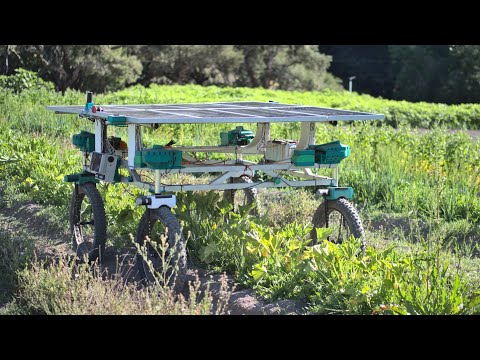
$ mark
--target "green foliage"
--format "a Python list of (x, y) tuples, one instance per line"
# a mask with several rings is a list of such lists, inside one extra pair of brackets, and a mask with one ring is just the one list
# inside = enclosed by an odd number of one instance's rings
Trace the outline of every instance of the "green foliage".
[(476, 45), (445, 45), (319, 45), (320, 52), (331, 55), (333, 59), (330, 72), (344, 81), (344, 87), (348, 87), (348, 77), (357, 76), (353, 83), (353, 89), (362, 93), (394, 99), (412, 101), (422, 101), (452, 104), (469, 103), (477, 103), (480, 98), (479, 73), (480, 47)]
[(221, 268), (233, 273), (242, 284), (252, 287), (267, 298), (274, 299), (281, 297), (292, 297), (299, 296), (303, 290), (300, 279), (303, 275), (302, 257), (309, 241), (306, 237), (312, 226), (301, 225), (294, 223), (279, 229), (274, 229), (248, 214), (249, 207), (241, 207), (239, 213), (229, 213), (230, 206), (220, 199), (219, 192), (210, 192), (206, 193), (194, 192), (195, 193), (178, 194), (178, 205), (175, 211), (183, 226), (183, 231), (187, 238), (191, 256), (198, 261), (215, 269)]
[(144, 65), (144, 70), (142, 76), (142, 84), (156, 83), (161, 84), (169, 84), (176, 83), (181, 84), (194, 83), (204, 85), (218, 84), (219, 85), (232, 85), (235, 83), (236, 73), (242, 61), (242, 53), (230, 45), (192, 45), (188, 46), (180, 45), (154, 45), (150, 46), (140, 46), (137, 52)]
[(395, 78), (394, 98), (412, 101), (430, 101), (450, 103), (477, 103), (480, 98), (478, 94), (480, 90), (479, 82), (480, 70), (478, 63), (480, 59), (480, 46), (476, 45), (397, 45), (389, 46)]
[(381, 251), (368, 247), (366, 252), (358, 257), (358, 242), (352, 241), (337, 245), (324, 240), (323, 244), (315, 245), (311, 251), (309, 267), (314, 271), (309, 279), (314, 289), (312, 300), (314, 309), (320, 313), (409, 314), (464, 314), (479, 311), (480, 294), (471, 288), (463, 276), (451, 273), (448, 261), (442, 261), (439, 255), (426, 250), (417, 254), (400, 255), (391, 247)]
[(452, 98), (452, 93), (459, 84), (448, 84), (449, 73), (449, 69), (452, 65), (452, 57), (449, 49), (449, 45), (392, 45), (388, 47), (392, 65), (392, 72), (394, 75), (393, 98), (398, 99), (403, 99), (411, 101), (429, 101), (453, 103), (460, 102)]
[(343, 85), (347, 90), (349, 86), (349, 78), (353, 76), (357, 77), (352, 81), (353, 89), (359, 93), (368, 94), (375, 96), (380, 96), (386, 98), (392, 98), (395, 74), (392, 70), (388, 45), (319, 45), (319, 51), (332, 57), (332, 61), (329, 70), (333, 75), (343, 80)]
[(446, 130), (437, 129), (421, 136), (413, 135), (405, 129), (401, 131), (385, 128), (376, 128), (361, 126), (342, 131), (330, 130), (327, 139), (339, 139), (351, 145), (352, 156), (346, 160), (342, 169), (343, 180), (354, 188), (357, 201), (367, 206), (376, 206), (387, 211), (409, 213), (414, 217), (445, 219), (449, 221), (461, 219), (469, 219), (476, 222), (480, 217), (480, 200), (476, 194), (480, 191), (478, 159), (480, 155), (480, 144), (472, 141), (466, 133), (449, 134)]
[(445, 95), (449, 97), (448, 101), (454, 103), (466, 102), (477, 103), (480, 98), (478, 94), (480, 90), (479, 80), (480, 74), (480, 68), (478, 64), (480, 60), (480, 46), (476, 45), (455, 45), (450, 47), (451, 60), (449, 66), (449, 75), (444, 88), (448, 89), (447, 90)]
[(341, 89), (340, 80), (335, 78), (331, 74), (326, 73), (331, 61), (331, 57), (321, 54), (315, 46), (309, 45), (238, 45), (234, 47), (239, 50), (243, 56), (244, 60), (238, 72), (238, 81), (236, 85), (252, 87), (261, 87), (269, 89), (279, 89), (290, 90), (294, 89), (309, 90), (318, 90), (326, 88), (337, 90)]
[[(403, 314), (425, 315), (432, 314), (444, 315), (453, 314), (467, 314), (473, 311), (478, 311), (478, 304), (480, 304), (480, 293), (473, 291), (463, 277), (458, 274), (451, 274), (448, 261), (441, 264), (435, 256), (427, 253), (415, 256), (409, 256), (403, 259), (401, 266), (397, 267), (393, 273), (393, 278), (388, 285), (397, 290), (396, 294), (402, 304), (404, 304), (404, 309), (398, 309), (397, 312)], [(394, 283), (398, 284), (397, 288)]]
[(13, 75), (0, 75), (0, 88), (8, 89), (16, 93), (19, 93), (25, 90), (30, 89), (36, 90), (41, 89), (50, 90), (54, 90), (54, 85), (52, 82), (46, 81), (39, 77), (37, 73), (20, 68), (18, 68)]
[(0, 164), (7, 164), (16, 162), (21, 160), (15, 157), (6, 157), (5, 155), (1, 155), (0, 158)]
[[(267, 299), (304, 298), (309, 300), (313, 311), (321, 313), (369, 314), (376, 313), (436, 313), (478, 313), (478, 281), (465, 276), (463, 261), (475, 259), (478, 249), (471, 245), (478, 231), (476, 224), (480, 218), (480, 160), (480, 145), (463, 132), (453, 134), (442, 128), (434, 128), (426, 134), (419, 134), (407, 127), (396, 130), (388, 126), (355, 123), (343, 126), (317, 125), (316, 143), (338, 140), (351, 146), (352, 155), (343, 162), (340, 171), (341, 183), (354, 187), (357, 206), (364, 212), (377, 211), (407, 214), (409, 218), (444, 224), (449, 227), (428, 236), (425, 247), (417, 251), (381, 246), (367, 248), (367, 252), (357, 256), (359, 244), (353, 240), (336, 245), (327, 242), (311, 247), (309, 241), (310, 219), (319, 203), (307, 190), (299, 189), (277, 199), (261, 192), (259, 199), (270, 202), (264, 207), (268, 212), (261, 218), (248, 216), (249, 207), (241, 207), (238, 214), (230, 212), (221, 192), (178, 193), (178, 206), (174, 211), (181, 221), (188, 243), (190, 259), (213, 270), (225, 270), (235, 275), (237, 283), (253, 288)], [(73, 116), (56, 116), (43, 108), (47, 104), (83, 104), (84, 94), (69, 90), (63, 95), (51, 91), (27, 89), (17, 94), (4, 90), (0, 99), (0, 181), (3, 199), (9, 204), (21, 198), (66, 209), (71, 195), (72, 185), (63, 182), (63, 175), (80, 171), (81, 159), (79, 152), (71, 146), (71, 135), (82, 129), (91, 130), (91, 123)], [(156, 312), (152, 309), (126, 303), (148, 301), (145, 293), (133, 295), (133, 289), (114, 292), (117, 283), (100, 282), (100, 277), (87, 275), (77, 283), (66, 277), (70, 266), (44, 268), (38, 264), (22, 272), (17, 311), (24, 313), (69, 313), (121, 313)], [(247, 100), (265, 101), (272, 99), (282, 102), (346, 107), (341, 101), (356, 101), (357, 110), (372, 111), (366, 103), (384, 104), (388, 101), (348, 93), (320, 92), (289, 92), (258, 89), (154, 85), (147, 89), (141, 86), (98, 96), (95, 104)], [(105, 200), (110, 239), (116, 247), (129, 246), (143, 208), (134, 206), (134, 199), (141, 191), (123, 184), (98, 185)], [(165, 143), (173, 138), (181, 144), (218, 144), (220, 131), (231, 129), (231, 123), (218, 126), (161, 126), (158, 130), (145, 130), (145, 143)], [(14, 252), (22, 246), (10, 239), (0, 259), (0, 268), (9, 296), (17, 285), (15, 270), (27, 260)], [(297, 123), (272, 125), (272, 137), (297, 138), (300, 130)], [(109, 290), (98, 298), (108, 304), (104, 310), (91, 298), (103, 285)], [(433, 239), (443, 246), (442, 252), (431, 252)], [(467, 259), (452, 265), (452, 252)], [(445, 113), (454, 108), (476, 109), (474, 105), (461, 107), (442, 106)], [(414, 114), (416, 104), (403, 103)], [(124, 136), (124, 129), (114, 129), (116, 136)], [(463, 247), (454, 245), (469, 236)], [(319, 238), (325, 238), (328, 233), (320, 231)], [(403, 115), (409, 120), (410, 112)], [(91, 289), (89, 294), (83, 287)], [(61, 298), (67, 292), (69, 297)]]
[(81, 168), (81, 156), (72, 148), (61, 151), (58, 150), (64, 145), (60, 142), (44, 137), (31, 136), (13, 131), (3, 126), (0, 130), (0, 151), (4, 156), (16, 158), (16, 162), (4, 166), (0, 178), (15, 186), (11, 186), (6, 189), (6, 195), (14, 196), (18, 192), (26, 194), (31, 200), (42, 203), (67, 206), (70, 198), (71, 188), (69, 184), (62, 182), (65, 174), (73, 173)]
[(38, 72), (42, 78), (53, 82), (57, 90), (65, 91), (69, 88), (102, 92), (106, 90), (115, 90), (123, 88), (127, 84), (135, 82), (141, 74), (142, 66), (139, 60), (134, 56), (129, 54), (125, 47), (112, 45), (7, 45), (3, 55), (9, 59), (11, 69), (21, 67)]
[(198, 256), (197, 260), (211, 267), (227, 269), (233, 273), (242, 284), (252, 287), (267, 299), (306, 297), (311, 301), (312, 311), (323, 313), (368, 314), (463, 314), (476, 312), (480, 303), (480, 293), (469, 285), (462, 273), (453, 273), (447, 259), (438, 252), (432, 252), (427, 246), (419, 253), (401, 254), (392, 245), (381, 251), (369, 246), (364, 253), (359, 253), (360, 241), (353, 239), (338, 245), (325, 240), (331, 229), (318, 229), (319, 244), (311, 247), (308, 238), (311, 227), (294, 223), (278, 228), (272, 228), (257, 219), (248, 215), (248, 209), (243, 209), (246, 213), (225, 215), (227, 208), (220, 200), (218, 193), (181, 194), (177, 211), (188, 237), (191, 254)]
[(0, 45), (0, 59), (5, 58), (4, 63), (10, 63), (9, 69), (23, 67), (39, 72), (43, 78), (53, 81), (58, 90), (64, 91), (68, 88), (100, 92), (117, 90), (138, 81), (146, 86), (152, 83), (167, 84), (184, 84), (193, 83), (202, 85), (241, 86), (272, 88), (316, 90), (325, 88), (340, 89), (339, 80), (327, 72), (331, 58), (318, 52), (317, 47), (309, 45), (146, 45), (129, 46), (108, 45)]
[(136, 87), (129, 88), (115, 93), (106, 95), (101, 101), (108, 103), (163, 103), (186, 102), (231, 101), (264, 101), (273, 100), (284, 103), (320, 106), (385, 114), (385, 124), (397, 127), (403, 124), (407, 124), (413, 127), (431, 128), (435, 126), (447, 126), (451, 128), (459, 128), (480, 129), (480, 105), (475, 104), (453, 105), (437, 104), (421, 102), (413, 103), (377, 98), (364, 94), (350, 93), (346, 91), (333, 91), (326, 89), (322, 91), (292, 91), (240, 88), (220, 88), (215, 86), (203, 87), (194, 85), (186, 86), (163, 86), (153, 85), (148, 88)]
[(109, 239), (113, 240), (112, 242), (115, 247), (120, 248), (130, 246), (129, 234), (135, 234), (137, 226), (143, 212), (143, 207), (138, 207), (135, 203), (136, 196), (145, 194), (140, 189), (122, 184), (110, 184), (106, 185), (98, 185), (104, 201), (105, 205), (107, 220), (107, 225), (109, 232)]
[(189, 84), (231, 86), (262, 87), (266, 89), (303, 90), (339, 89), (348, 88), (348, 78), (354, 75), (353, 89), (361, 93), (393, 99), (417, 102), (421, 101), (452, 104), (477, 103), (479, 99), (479, 71), (480, 47), (476, 45), (246, 45), (0, 45), (0, 74), (12, 74), (14, 69), (22, 68), (39, 72), (41, 77), (54, 83), (57, 90), (76, 89), (100, 92), (119, 90), (130, 84)]
[(260, 191), (260, 196), (262, 200), (262, 212), (267, 213), (268, 225), (274, 227), (282, 227), (292, 223), (305, 224), (310, 222), (312, 216), (319, 204), (315, 198), (312, 190), (298, 188), (296, 189), (288, 189), (276, 192), (269, 190), (267, 194)]

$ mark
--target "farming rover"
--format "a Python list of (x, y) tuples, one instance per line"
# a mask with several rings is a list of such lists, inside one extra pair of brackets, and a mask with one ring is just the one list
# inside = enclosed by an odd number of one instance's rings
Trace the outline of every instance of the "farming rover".
[[(147, 247), (147, 254), (137, 254), (138, 267), (141, 278), (153, 280), (152, 266), (148, 266), (147, 258), (152, 261), (154, 271), (161, 271), (164, 265), (150, 244), (163, 236), (167, 238), (172, 263), (177, 263), (175, 277), (178, 284), (183, 281), (187, 268), (185, 242), (177, 219), (171, 210), (176, 206), (176, 192), (210, 190), (224, 191), (224, 197), (235, 206), (236, 194), (243, 193), (244, 202), (254, 204), (257, 200), (257, 188), (315, 187), (324, 200), (313, 214), (311, 236), (313, 245), (317, 240), (316, 228), (333, 227), (329, 240), (337, 243), (352, 235), (365, 245), (363, 225), (357, 211), (351, 202), (353, 191), (352, 187), (339, 186), (339, 163), (350, 155), (350, 147), (337, 141), (316, 145), (315, 136), (316, 122), (328, 122), (384, 119), (384, 115), (309, 106), (283, 104), (275, 102), (231, 102), (141, 105), (94, 105), (92, 93), (88, 92), (86, 104), (82, 106), (50, 106), (46, 108), (60, 114), (75, 114), (94, 123), (94, 132), (82, 131), (72, 137), (73, 144), (83, 153), (82, 172), (66, 175), (64, 180), (74, 184), (69, 213), (73, 246), (80, 258), (86, 256), (92, 261), (103, 255), (107, 235), (104, 203), (96, 186), (98, 182), (127, 184), (145, 190), (146, 194), (136, 199), (136, 205), (146, 207), (135, 235), (136, 244)], [(142, 141), (142, 129), (166, 124), (226, 124), (240, 124), (231, 130), (219, 133), (219, 144), (212, 146), (180, 146), (171, 142), (146, 148)], [(301, 131), (299, 141), (270, 139), (271, 123), (299, 122)], [(164, 180), (176, 174), (210, 174), (214, 178), (206, 184), (171, 184)], [(126, 127), (126, 139), (107, 135), (110, 127)], [(207, 157), (197, 157), (198, 153), (210, 154), (215, 153), (227, 154), (228, 160), (212, 160)], [(331, 169), (328, 176), (318, 174), (324, 169)], [(249, 155), (257, 156), (258, 161), (246, 160)], [(255, 133), (244, 127), (256, 127)], [(251, 214), (258, 214), (253, 204)], [(149, 180), (144, 173), (154, 176)], [(257, 173), (263, 174), (260, 181)]]

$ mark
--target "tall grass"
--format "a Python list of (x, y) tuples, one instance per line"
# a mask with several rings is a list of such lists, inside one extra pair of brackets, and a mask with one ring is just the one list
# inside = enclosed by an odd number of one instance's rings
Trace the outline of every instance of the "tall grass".
[[(200, 288), (199, 280), (190, 284), (189, 296), (185, 298), (182, 294), (177, 294), (167, 287), (156, 284), (146, 287), (140, 287), (135, 283), (128, 283), (121, 277), (110, 277), (108, 273), (102, 272), (97, 264), (92, 267), (86, 264), (76, 265), (74, 260), (62, 257), (55, 263), (46, 264), (36, 260), (29, 266), (19, 272), (19, 282), (15, 303), (9, 307), (8, 311), (15, 314), (92, 315), (130, 315), (134, 314), (157, 315), (184, 315), (206, 315), (214, 313), (221, 314), (224, 310), (225, 304), (213, 306), (213, 296), (207, 289), (206, 294), (199, 300)], [(221, 291), (228, 293), (226, 282), (223, 283)], [(228, 302), (228, 296), (222, 300)]]
[[(178, 194), (178, 207), (174, 210), (184, 226), (184, 234), (189, 240), (189, 254), (192, 261), (210, 269), (230, 271), (241, 285), (251, 287), (267, 299), (304, 297), (309, 300), (312, 311), (323, 313), (370, 314), (477, 313), (479, 279), (469, 275), (478, 270), (475, 235), (480, 214), (480, 145), (463, 132), (452, 134), (443, 128), (433, 127), (429, 133), (421, 135), (404, 125), (397, 130), (376, 124), (355, 124), (341, 126), (317, 125), (316, 144), (337, 140), (352, 147), (352, 155), (341, 163), (339, 184), (352, 186), (355, 192), (354, 201), (363, 213), (396, 213), (414, 219), (422, 219), (431, 225), (431, 234), (425, 239), (418, 235), (416, 245), (404, 238), (402, 244), (407, 250), (387, 246), (371, 234), (367, 235), (373, 243), (361, 257), (351, 257), (355, 242), (347, 242), (338, 246), (323, 242), (311, 249), (309, 242), (310, 219), (319, 203), (310, 189), (294, 189), (271, 196), (269, 192), (259, 193), (266, 212), (262, 218), (251, 218), (245, 208), (238, 214), (228, 214), (220, 192)], [(14, 95), (0, 91), (0, 157), (0, 190), (4, 202), (11, 204), (20, 199), (67, 209), (72, 187), (63, 182), (63, 175), (80, 170), (80, 155), (70, 144), (69, 137), (81, 129), (91, 129), (91, 123), (73, 116), (57, 116), (45, 110), (44, 105), (63, 104), (84, 104), (84, 94), (68, 90), (64, 95), (39, 89)], [(25, 313), (204, 313), (213, 311), (207, 303), (178, 299), (161, 288), (141, 289), (84, 267), (78, 267), (65, 259), (56, 264), (44, 264), (21, 255), (22, 243), (0, 237), (0, 283), (0, 287), (7, 289), (4, 301), (17, 297), (12, 312)], [(201, 101), (264, 100), (348, 108), (366, 111), (385, 112), (390, 121), (430, 126), (436, 116), (446, 123), (459, 125), (461, 117), (470, 126), (476, 126), (476, 106), (446, 107), (440, 105), (397, 103), (362, 96), (324, 92), (295, 92), (191, 86), (153, 86), (147, 89), (139, 87), (97, 96), (96, 103), (156, 103)], [(134, 199), (140, 192), (120, 184), (98, 186), (105, 200), (111, 245), (122, 247), (129, 245), (128, 233), (134, 233), (142, 210), (134, 205)], [(220, 131), (230, 129), (232, 124), (218, 126), (200, 125), (161, 126), (156, 130), (146, 129), (145, 140), (147, 145), (175, 140), (182, 145), (218, 144)], [(300, 130), (297, 123), (272, 125), (272, 137), (297, 138)], [(116, 135), (123, 136), (123, 130), (116, 129)]]

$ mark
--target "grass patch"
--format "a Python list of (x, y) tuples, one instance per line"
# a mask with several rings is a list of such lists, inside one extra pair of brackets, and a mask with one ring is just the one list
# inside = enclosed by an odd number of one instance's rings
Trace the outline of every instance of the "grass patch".
[[(324, 92), (295, 92), (191, 86), (153, 86), (147, 89), (139, 87), (97, 96), (96, 103), (166, 103), (202, 101), (272, 100), (386, 113), (388, 123), (400, 123), (399, 130), (373, 123), (336, 126), (317, 124), (316, 144), (337, 140), (351, 146), (352, 155), (341, 163), (339, 184), (352, 186), (355, 192), (354, 199), (369, 230), (367, 234), (368, 250), (359, 257), (354, 253), (355, 241), (350, 241), (338, 246), (323, 242), (312, 248), (308, 236), (311, 218), (319, 203), (312, 189), (260, 190), (263, 216), (257, 218), (249, 216), (247, 207), (238, 214), (229, 213), (221, 192), (178, 193), (178, 206), (174, 211), (182, 222), (192, 261), (210, 269), (231, 272), (240, 284), (254, 289), (266, 299), (293, 298), (308, 299), (312, 312), (351, 314), (449, 314), (478, 313), (479, 270), (478, 222), (480, 218), (480, 145), (463, 132), (452, 134), (437, 124), (477, 127), (477, 107), (468, 105), (447, 107), (435, 104), (414, 104), (394, 102), (351, 94)], [(54, 264), (32, 259), (33, 252), (39, 249), (26, 229), (15, 231), (0, 230), (0, 303), (9, 303), (1, 311), (5, 313), (78, 314), (174, 314), (207, 313), (214, 311), (210, 300), (176, 298), (172, 293), (161, 287), (142, 288), (93, 269), (75, 265), (64, 258)], [(0, 203), (12, 209), (20, 202), (43, 204), (38, 217), (49, 216), (48, 228), (66, 228), (68, 220), (67, 209), (73, 187), (63, 182), (63, 175), (79, 171), (81, 167), (80, 154), (71, 146), (69, 137), (80, 130), (93, 130), (90, 123), (72, 116), (59, 117), (45, 110), (45, 104), (84, 104), (84, 94), (72, 90), (62, 94), (40, 89), (15, 95), (2, 92), (0, 98)], [(142, 191), (120, 184), (98, 186), (105, 202), (110, 246), (121, 248), (131, 245), (129, 234), (134, 234), (143, 209), (134, 205), (134, 199)], [(207, 125), (160, 126), (157, 130), (145, 130), (145, 144), (163, 144), (172, 139), (183, 145), (218, 145), (220, 131), (231, 130), (233, 124)], [(272, 125), (272, 138), (297, 138), (300, 130), (298, 123)], [(432, 131), (421, 136), (402, 123), (431, 127)], [(165, 181), (197, 183), (207, 179), (178, 176)], [(124, 129), (115, 129), (112, 135), (125, 137)]]
[[(216, 313), (222, 313), (224, 305), (217, 305), (214, 309), (212, 296), (209, 292), (199, 300), (200, 288), (199, 280), (190, 285), (190, 296), (186, 298), (173, 292), (170, 288), (156, 285), (140, 288), (134, 283), (127, 283), (120, 277), (112, 277), (107, 273), (101, 272), (98, 266), (76, 265), (74, 261), (63, 257), (54, 264), (47, 264), (34, 259), (31, 265), (19, 272), (19, 283), (15, 302), (9, 306), (6, 311), (11, 314), (42, 314), (63, 315), (67, 314), (82, 315), (110, 315), (143, 314), (150, 315), (183, 314), (194, 315), (215, 313), (215, 308), (219, 309)], [(227, 292), (226, 283), (221, 291)], [(222, 301), (228, 301), (228, 295)]]

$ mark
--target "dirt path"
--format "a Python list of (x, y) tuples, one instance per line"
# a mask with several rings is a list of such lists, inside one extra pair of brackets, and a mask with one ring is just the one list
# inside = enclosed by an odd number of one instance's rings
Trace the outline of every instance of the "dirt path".
[[(28, 203), (26, 204), (18, 204), (11, 208), (0, 207), (0, 231), (9, 233), (26, 232), (33, 242), (40, 258), (54, 259), (64, 255), (74, 255), (69, 245), (70, 241), (68, 232), (50, 221), (42, 206)], [(235, 284), (232, 276), (226, 275), (226, 279), (230, 290), (234, 287), (226, 312), (232, 315), (258, 315), (281, 314), (301, 314), (306, 313), (306, 303), (298, 301), (284, 300), (268, 303), (259, 298), (252, 289), (241, 289)], [(101, 268), (110, 275), (119, 274), (130, 282), (140, 280), (135, 265), (135, 248), (116, 249), (109, 246), (105, 251)], [(215, 273), (190, 265), (187, 275), (187, 281), (194, 281), (198, 278), (200, 282), (200, 290), (205, 291), (208, 287), (212, 295), (215, 304), (220, 295), (221, 281), (222, 274)], [(188, 297), (188, 285), (181, 292)]]

